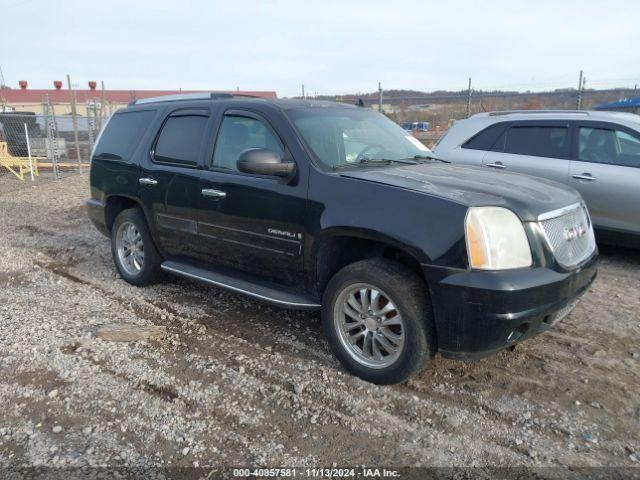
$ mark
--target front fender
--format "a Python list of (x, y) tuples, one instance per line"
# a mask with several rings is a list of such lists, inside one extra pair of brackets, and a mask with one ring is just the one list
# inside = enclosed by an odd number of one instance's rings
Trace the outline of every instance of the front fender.
[[(365, 180), (318, 172), (312, 169), (309, 190), (309, 208), (310, 216), (307, 228), (315, 241), (328, 235), (342, 235), (347, 234), (387, 243), (409, 253), (421, 263), (466, 269), (466, 251), (464, 233), (464, 221), (468, 207), (462, 204), (423, 192)], [(313, 253), (317, 247), (310, 245), (308, 251)]]

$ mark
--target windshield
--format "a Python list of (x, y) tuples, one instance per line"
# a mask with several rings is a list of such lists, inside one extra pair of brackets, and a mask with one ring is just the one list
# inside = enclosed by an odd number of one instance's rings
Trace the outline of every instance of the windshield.
[(294, 109), (286, 111), (296, 128), (307, 144), (324, 166), (332, 169), (352, 167), (361, 167), (398, 162), (406, 163), (411, 159), (431, 156), (431, 151), (417, 139), (382, 114), (366, 109), (332, 108), (316, 108)]

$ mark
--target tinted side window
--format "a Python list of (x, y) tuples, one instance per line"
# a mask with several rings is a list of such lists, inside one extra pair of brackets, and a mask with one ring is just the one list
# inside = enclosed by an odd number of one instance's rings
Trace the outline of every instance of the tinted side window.
[(635, 167), (640, 167), (640, 139), (623, 131), (610, 129), (592, 128), (581, 127), (579, 131), (578, 154), (578, 159), (582, 161), (613, 164), (617, 165)]
[(94, 152), (94, 158), (118, 160), (129, 160), (142, 136), (146, 131), (155, 114), (155, 111), (139, 111), (135, 112), (130, 112), (116, 113), (109, 121), (106, 128), (102, 134)]
[(490, 151), (505, 128), (503, 124), (495, 124), (486, 128), (478, 133), (461, 146), (464, 148), (477, 150)]
[(188, 115), (182, 116), (174, 116), (167, 119), (162, 129), (155, 147), (154, 160), (158, 162), (195, 166), (198, 162), (200, 149), (204, 138), (208, 117), (204, 116)]
[(640, 155), (640, 138), (633, 136), (626, 132), (620, 131), (616, 131), (617, 139), (619, 143), (620, 153), (624, 155)]
[(507, 133), (504, 150), (505, 153), (510, 153), (535, 156), (555, 158), (567, 158), (569, 154), (569, 141), (568, 128), (564, 127), (530, 126), (516, 126), (510, 128)]
[(271, 130), (262, 122), (258, 120), (246, 117), (234, 116), (225, 116), (217, 138), (213, 160), (213, 167), (229, 170), (237, 171), (236, 163), (242, 151), (251, 148), (266, 148), (280, 153), (284, 153), (280, 142)]

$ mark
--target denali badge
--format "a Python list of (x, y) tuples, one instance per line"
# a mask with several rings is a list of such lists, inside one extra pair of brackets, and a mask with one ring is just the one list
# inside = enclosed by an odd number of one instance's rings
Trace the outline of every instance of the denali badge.
[(268, 233), (270, 234), (287, 237), (294, 239), (296, 238), (300, 240), (302, 236), (301, 233), (294, 233), (277, 229), (272, 228), (268, 228)]
[(586, 230), (582, 224), (564, 230), (564, 238), (568, 241), (572, 241), (578, 238), (582, 237), (586, 234)]

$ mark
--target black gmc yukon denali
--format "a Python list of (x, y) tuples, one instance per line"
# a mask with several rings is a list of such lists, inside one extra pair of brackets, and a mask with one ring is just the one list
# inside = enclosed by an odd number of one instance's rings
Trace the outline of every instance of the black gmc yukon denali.
[(166, 272), (226, 288), (279, 306), (300, 309), (321, 309), (325, 335), (334, 353), (350, 372), (375, 383), (398, 383), (418, 371), (437, 351), (449, 358), (474, 359), (513, 345), (545, 330), (564, 317), (595, 278), (597, 253), (590, 217), (580, 197), (573, 189), (538, 178), (443, 163), (395, 123), (371, 110), (335, 103), (241, 98), (223, 94), (202, 94), (141, 100), (114, 114), (103, 130), (92, 155), (88, 212), (96, 227), (110, 237), (114, 261), (122, 278), (136, 286), (149, 285)]

